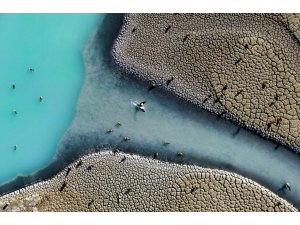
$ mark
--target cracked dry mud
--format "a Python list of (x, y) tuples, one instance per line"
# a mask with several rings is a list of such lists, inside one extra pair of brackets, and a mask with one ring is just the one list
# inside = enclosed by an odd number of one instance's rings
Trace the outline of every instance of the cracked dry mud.
[(52, 179), (35, 184), (4, 196), (0, 197), (0, 211), (297, 211), (292, 205), (255, 182), (236, 174), (214, 169), (208, 169), (197, 166), (174, 164), (119, 152), (106, 151), (85, 156), (67, 167)]
[(237, 122), (241, 125), (291, 148), (296, 152), (300, 152), (300, 85), (299, 81), (300, 57), (299, 39), (300, 35), (300, 14), (129, 14), (125, 16), (123, 27), (111, 53), (119, 67), (139, 78), (155, 84), (177, 96), (204, 108)]

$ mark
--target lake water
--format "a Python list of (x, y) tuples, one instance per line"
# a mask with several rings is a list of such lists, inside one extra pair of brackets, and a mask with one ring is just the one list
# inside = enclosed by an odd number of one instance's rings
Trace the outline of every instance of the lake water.
[[(1, 137), (5, 136), (5, 146), (1, 142), (1, 150), (6, 158), (1, 161), (7, 167), (0, 166), (1, 173), (9, 168), (15, 173), (3, 172), (3, 181), (15, 176), (17, 173), (33, 171), (40, 167), (46, 166), (55, 152), (55, 148), (60, 138), (64, 135), (57, 148), (57, 153), (51, 163), (41, 171), (27, 178), (21, 178), (13, 184), (0, 187), (0, 194), (14, 188), (26, 185), (41, 178), (45, 179), (50, 177), (78, 156), (92, 151), (97, 147), (118, 147), (124, 150), (145, 155), (152, 155), (158, 151), (159, 158), (164, 160), (198, 164), (233, 171), (255, 180), (276, 192), (280, 189), (285, 182), (289, 182), (292, 188), (291, 192), (277, 192), (300, 208), (300, 157), (282, 147), (274, 149), (276, 145), (242, 129), (237, 133), (238, 127), (207, 112), (193, 107), (163, 93), (157, 89), (147, 91), (148, 85), (132, 79), (127, 75), (121, 74), (112, 64), (110, 58), (110, 52), (113, 42), (117, 35), (122, 21), (122, 15), (90, 16), (85, 25), (89, 24), (89, 29), (85, 26), (77, 24), (71, 18), (62, 18), (58, 20), (62, 23), (76, 24), (70, 32), (70, 37), (86, 32), (79, 43), (74, 43), (73, 50), (67, 56), (66, 51), (61, 53), (65, 57), (56, 56), (44, 62), (40, 56), (43, 51), (38, 54), (33, 51), (36, 61), (29, 61), (25, 63), (20, 59), (21, 64), (17, 67), (12, 65), (15, 61), (11, 60), (10, 73), (15, 79), (5, 79), (1, 84), (1, 89), (10, 97), (4, 101), (8, 103), (4, 108), (1, 104), (1, 119), (5, 125), (1, 129)], [(80, 50), (101, 18), (101, 23), (96, 33), (86, 46), (84, 53), (85, 77), (83, 87), (79, 95), (79, 90), (82, 82), (83, 66)], [(64, 76), (49, 72), (51, 63), (57, 62), (53, 69), (58, 73), (64, 71), (61, 67), (66, 67), (66, 63), (74, 57), (67, 71), (73, 71)], [(146, 112), (137, 111), (131, 102), (146, 100)], [(69, 129), (64, 133), (72, 119), (76, 100), (78, 96), (77, 109)], [(23, 93), (18, 98), (14, 97), (21, 88), (23, 79), (25, 83)], [(37, 70), (33, 73), (26, 72), (27, 66), (34, 66)], [(11, 89), (11, 82), (17, 82), (16, 90)], [(19, 114), (15, 115), (11, 111), (14, 107), (18, 109)], [(14, 143), (18, 144), (18, 149), (14, 152), (13, 147)], [(40, 103), (38, 97), (44, 95), (44, 101)], [(178, 157), (177, 152), (182, 152), (184, 157)], [(122, 140), (125, 136), (130, 137), (128, 141)], [(59, 46), (65, 46), (63, 42), (59, 40)], [(165, 140), (171, 143), (164, 146)], [(39, 47), (44, 48), (44, 44), (40, 43)], [(41, 77), (46, 74), (45, 82)], [(117, 122), (121, 122), (121, 126), (116, 126)], [(16, 45), (21, 45), (16, 38)], [(37, 42), (31, 43), (36, 48)], [(45, 68), (40, 66), (45, 62)], [(21, 79), (20, 85), (16, 79)], [(64, 92), (67, 97), (61, 97)], [(112, 129), (111, 134), (106, 131)], [(20, 126), (17, 130), (14, 126)], [(36, 63), (39, 58), (40, 64)], [(7, 23), (12, 23), (10, 19)], [(16, 70), (13, 74), (11, 70)]]
[[(234, 171), (247, 177), (254, 179), (295, 204), (299, 208), (300, 206), (300, 157), (294, 153), (282, 147), (275, 149), (276, 144), (265, 140), (254, 134), (243, 129), (237, 132), (238, 127), (230, 122), (217, 118), (212, 114), (183, 103), (163, 93), (157, 89), (147, 90), (149, 86), (132, 79), (128, 76), (117, 71), (109, 59), (111, 47), (119, 28), (118, 16), (108, 15), (104, 20), (93, 40), (89, 43), (85, 52), (85, 82), (78, 102), (76, 115), (71, 126), (58, 146), (58, 158), (62, 158), (77, 153), (83, 154), (98, 146), (118, 147), (124, 150), (150, 156), (157, 152), (162, 160), (197, 164)], [(138, 111), (130, 102), (135, 101), (142, 101), (146, 100), (146, 112)], [(292, 192), (277, 192), (286, 181), (292, 186)], [(182, 152), (184, 157), (178, 157), (177, 152)], [(123, 126), (117, 127), (116, 122), (121, 122)], [(126, 136), (130, 137), (128, 141), (122, 140)], [(110, 129), (114, 130), (110, 134), (106, 131)], [(165, 140), (171, 143), (164, 146)]]
[[(0, 59), (1, 63), (0, 70), (0, 184), (14, 177), (18, 174), (25, 174), (30, 173), (48, 164), (55, 153), (57, 144), (72, 120), (73, 115), (84, 77), (84, 71), (82, 51), (90, 36), (96, 29), (103, 16), (98, 14), (0, 14)], [(34, 68), (34, 72), (27, 71), (29, 67)], [(17, 85), (15, 89), (11, 88), (13, 84)], [(17, 114), (13, 113), (13, 109), (17, 109)], [(44, 97), (41, 103), (39, 96)], [(16, 144), (18, 149), (13, 150)]]

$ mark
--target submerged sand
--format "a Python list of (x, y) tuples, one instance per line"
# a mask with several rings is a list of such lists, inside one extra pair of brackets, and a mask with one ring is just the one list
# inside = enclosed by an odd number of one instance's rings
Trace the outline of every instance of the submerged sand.
[(203, 168), (197, 166), (174, 164), (134, 155), (119, 152), (105, 151), (88, 155), (69, 165), (61, 172), (50, 180), (41, 182), (0, 197), (0, 211), (297, 211), (292, 205), (255, 182), (236, 174), (220, 170)]

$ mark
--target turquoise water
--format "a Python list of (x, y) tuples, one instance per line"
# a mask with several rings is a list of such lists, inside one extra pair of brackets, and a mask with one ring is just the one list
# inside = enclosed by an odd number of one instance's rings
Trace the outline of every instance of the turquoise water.
[[(83, 80), (84, 69), (82, 55), (82, 51), (90, 36), (96, 28), (103, 16), (98, 14), (0, 14), (0, 59), (1, 63), (0, 70), (0, 184), (20, 174), (30, 173), (48, 164), (55, 153), (57, 144), (70, 123), (74, 114), (75, 106)], [(27, 71), (29, 67), (35, 68), (34, 72)], [(17, 110), (17, 114), (12, 113), (13, 108)], [(14, 82), (17, 88), (11, 87)], [(38, 100), (43, 95), (43, 101)], [(18, 149), (13, 150), (16, 144)]]
[[(275, 149), (276, 145), (242, 129), (236, 134), (238, 127), (229, 122), (222, 119), (218, 119), (212, 114), (192, 107), (182, 103), (156, 89), (149, 92), (147, 90), (148, 86), (131, 79), (130, 76), (122, 74), (111, 65), (109, 60), (110, 54), (110, 47), (114, 37), (113, 33), (118, 29), (117, 25), (113, 26), (115, 17), (109, 15), (103, 22), (97, 34), (87, 47), (85, 54), (85, 69), (86, 79), (78, 102), (76, 115), (71, 126), (58, 147), (58, 158), (65, 156), (67, 152), (81, 151), (82, 155), (87, 149), (99, 146), (112, 146), (145, 155), (152, 155), (157, 151), (160, 158), (166, 160), (176, 160), (180, 162), (186, 162), (226, 169), (233, 171), (255, 180), (276, 192), (280, 189), (285, 182), (289, 182), (292, 188), (292, 192), (277, 192), (300, 208), (300, 157), (292, 152), (282, 147)], [(146, 112), (137, 111), (131, 102), (146, 100)], [(118, 121), (123, 124), (120, 128), (115, 126)], [(130, 141), (123, 141), (123, 136), (128, 136)], [(176, 156), (179, 151), (185, 155), (181, 157)], [(113, 133), (107, 133), (106, 129), (113, 129)], [(164, 141), (170, 141), (169, 145), (163, 145)]]
[[(26, 50), (18, 65), (11, 48), (6, 49), (11, 54), (10, 67), (4, 64), (6, 68), (5, 79), (2, 78), (3, 68), (1, 68), (1, 89), (7, 99), (0, 96), (1, 128), (1, 138), (5, 137), (0, 144), (1, 152), (6, 158), (1, 160), (0, 170), (3, 181), (13, 177), (18, 173), (28, 173), (44, 166), (50, 161), (55, 152), (56, 145), (71, 121), (73, 114), (76, 100), (78, 96), (83, 72), (82, 59), (80, 55), (81, 49), (101, 18), (102, 23), (84, 51), (85, 80), (77, 105), (76, 113), (72, 123), (57, 147), (57, 153), (51, 165), (58, 164), (62, 166), (69, 160), (72, 155), (80, 155), (89, 152), (89, 148), (108, 146), (116, 147), (141, 154), (148, 155), (158, 152), (161, 159), (207, 165), (236, 171), (265, 185), (274, 191), (280, 189), (285, 182), (289, 182), (292, 188), (291, 192), (279, 194), (293, 203), (300, 209), (300, 157), (284, 148), (273, 149), (276, 145), (242, 129), (238, 134), (234, 135), (238, 127), (211, 114), (182, 103), (167, 95), (161, 93), (157, 88), (148, 93), (147, 86), (132, 79), (127, 75), (122, 74), (111, 65), (110, 58), (110, 49), (120, 27), (121, 17), (116, 15), (71, 15), (69, 19), (65, 14), (60, 17), (59, 22), (73, 24), (69, 37), (73, 38), (74, 34), (82, 36), (85, 31), (84, 37), (61, 53), (64, 57), (45, 54), (50, 59), (44, 64), (43, 50), (37, 49), (31, 53), (35, 55), (34, 60), (24, 61)], [(130, 102), (146, 100), (146, 113), (137, 111)], [(76, 23), (74, 17), (80, 20), (80, 16), (86, 18), (85, 26)], [(39, 48), (51, 49), (55, 55), (57, 47), (50, 48), (41, 43)], [(53, 42), (59, 42), (58, 46), (65, 46), (66, 42), (56, 40), (55, 36)], [(26, 72), (29, 65), (37, 70), (33, 73)], [(70, 59), (72, 61), (66, 70), (62, 69)], [(16, 90), (11, 89), (11, 82), (16, 82)], [(184, 157), (176, 157), (177, 152), (183, 152)], [(19, 110), (16, 116), (12, 112), (13, 107)], [(62, 73), (67, 73), (66, 78), (53, 72)], [(38, 97), (44, 95), (44, 101), (40, 103)], [(131, 140), (124, 142), (123, 136), (128, 136)], [(13, 144), (18, 144), (17, 152), (13, 150)], [(44, 168), (45, 172), (59, 165)], [(37, 46), (39, 42), (34, 40), (32, 48)], [(115, 127), (117, 122), (122, 122), (122, 127)], [(53, 68), (48, 65), (54, 62), (58, 63)], [(23, 36), (28, 33), (24, 27), (24, 33), (16, 36)], [(164, 145), (163, 141), (170, 141), (170, 145)], [(16, 37), (15, 44), (22, 46)], [(109, 128), (113, 129), (112, 133), (105, 132)], [(35, 180), (39, 177), (33, 176), (29, 180)], [(0, 43), (9, 38), (1, 38)], [(18, 17), (23, 15), (4, 15)], [(3, 56), (2, 61), (9, 60)], [(5, 49), (2, 43), (0, 50)], [(13, 19), (6, 22), (11, 24)], [(5, 23), (6, 28), (11, 27)], [(66, 24), (61, 30), (66, 29)], [(23, 93), (19, 94), (23, 87)], [(25, 15), (30, 17), (35, 15)]]

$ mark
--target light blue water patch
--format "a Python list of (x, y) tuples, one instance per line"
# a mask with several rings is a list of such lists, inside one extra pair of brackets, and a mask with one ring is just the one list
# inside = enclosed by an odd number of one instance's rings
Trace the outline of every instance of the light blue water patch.
[[(82, 50), (90, 36), (104, 16), (96, 14), (0, 14), (0, 60), (1, 64), (0, 69), (0, 184), (20, 174), (24, 174), (33, 172), (49, 163), (55, 153), (57, 143), (72, 120), (75, 106), (83, 80), (83, 67)], [(28, 71), (28, 67), (34, 68), (34, 72)], [(17, 85), (15, 89), (11, 88), (13, 84)], [(13, 109), (17, 109), (17, 114), (13, 113)], [(39, 97), (44, 97), (41, 103)], [(13, 150), (16, 144), (17, 149)]]
[[(194, 108), (187, 104), (180, 102), (156, 89), (149, 92), (146, 85), (140, 83), (126, 75), (122, 75), (110, 63), (110, 51), (114, 36), (119, 28), (114, 23), (114, 16), (109, 15), (104, 20), (93, 40), (89, 44), (85, 52), (85, 72), (86, 76), (84, 86), (78, 103), (76, 115), (72, 124), (59, 146), (57, 160), (77, 152), (85, 153), (87, 149), (99, 146), (112, 146), (145, 155), (152, 155), (157, 151), (160, 159), (203, 164), (214, 167), (227, 169), (251, 178), (265, 185), (299, 207), (300, 207), (300, 157), (287, 149), (281, 147), (275, 149), (276, 145), (242, 129), (237, 133), (238, 127), (207, 112)], [(134, 101), (142, 101), (147, 100), (145, 113), (138, 110), (130, 103)], [(289, 182), (292, 188), (292, 192), (277, 192), (285, 182)], [(177, 156), (177, 152), (183, 152), (183, 157)], [(123, 126), (117, 127), (116, 122), (121, 122)], [(128, 141), (122, 140), (125, 136), (130, 137)], [(165, 140), (171, 143), (168, 145), (164, 145)], [(107, 133), (107, 129), (112, 129), (112, 133)]]
[[(37, 173), (25, 178), (21, 177), (13, 183), (0, 186), (0, 194), (36, 181), (41, 178), (45, 179), (50, 177), (72, 160), (72, 156), (81, 155), (89, 152), (88, 148), (111, 146), (146, 155), (152, 155), (158, 151), (160, 159), (193, 163), (231, 170), (260, 182), (290, 201), (300, 208), (300, 183), (298, 179), (300, 175), (300, 158), (295, 154), (282, 147), (274, 149), (276, 145), (262, 139), (243, 129), (235, 135), (238, 127), (207, 112), (192, 107), (162, 93), (157, 88), (148, 93), (147, 86), (131, 78), (127, 75), (123, 75), (111, 65), (110, 52), (114, 39), (119, 31), (121, 20), (120, 15), (106, 15), (103, 20), (96, 34), (85, 50), (85, 80), (77, 107), (75, 118), (60, 144), (55, 158), (50, 165)], [(58, 122), (51, 121), (43, 131), (36, 132), (34, 138), (29, 143), (31, 147), (38, 141), (38, 136), (49, 136), (52, 122), (54, 127), (58, 126)], [(34, 121), (42, 113), (36, 109), (47, 106), (48, 97), (44, 94), (45, 100), (41, 106), (37, 98), (42, 94), (38, 93), (34, 96), (36, 115), (30, 120)], [(0, 112), (12, 121), (20, 121), (25, 110), (17, 108), (20, 113), (13, 115), (10, 110)], [(38, 66), (33, 65), (37, 70), (31, 74), (26, 72), (27, 64), (20, 69), (23, 79), (38, 79)], [(141, 101), (146, 100), (146, 113), (139, 111), (130, 103), (134, 101)], [(277, 192), (285, 182), (289, 182), (292, 188), (291, 192)], [(30, 158), (27, 165), (35, 160), (29, 150), (27, 155), (23, 153), (24, 159)], [(26, 135), (35, 130), (29, 127), (33, 122), (24, 126), (27, 130), (21, 134)], [(45, 154), (45, 140), (36, 151)], [(10, 92), (10, 81), (5, 86), (5, 92)], [(27, 114), (28, 118), (34, 111), (31, 106)], [(45, 123), (48, 114), (37, 123)], [(178, 157), (177, 152), (182, 152), (184, 157)], [(117, 122), (123, 123), (120, 127), (115, 126)], [(36, 88), (28, 88), (28, 94)], [(106, 133), (107, 129), (113, 129), (112, 133)], [(169, 141), (170, 145), (163, 145), (164, 141)], [(130, 137), (128, 141), (122, 140), (126, 136)], [(59, 99), (64, 105), (69, 102)], [(6, 157), (6, 165), (11, 164)], [(8, 137), (5, 142), (9, 141), (14, 140)], [(18, 161), (22, 161), (23, 157), (19, 157)], [(22, 151), (20, 146), (17, 151)], [(26, 88), (23, 94), (27, 94)], [(8, 145), (13, 146), (14, 142)], [(62, 134), (64, 129), (60, 129)], [(56, 140), (60, 140), (58, 135)]]

